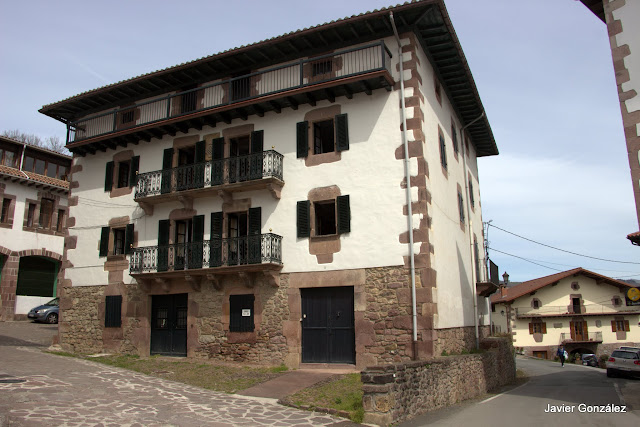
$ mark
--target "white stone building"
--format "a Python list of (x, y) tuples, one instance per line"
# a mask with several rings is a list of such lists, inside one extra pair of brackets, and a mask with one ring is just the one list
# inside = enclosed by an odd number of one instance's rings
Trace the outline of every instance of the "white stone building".
[[(59, 295), (60, 291), (58, 284), (62, 278), (62, 261), (68, 211), (67, 199), (70, 183), (66, 180), (71, 166), (71, 157), (45, 149), (25, 144), (0, 135), (0, 200), (1, 204), (0, 223), (0, 320), (24, 319), (31, 308), (44, 303)], [(57, 322), (57, 317), (51, 317), (50, 322)]]
[[(477, 157), (499, 154), (475, 84), (442, 1), (422, 1), (348, 18), (235, 49), (87, 92), (41, 108), (41, 112), (68, 124), (68, 147), (73, 153), (70, 233), (66, 243), (64, 290), (61, 303), (60, 341), (63, 347), (79, 351), (111, 351), (205, 357), (235, 361), (282, 363), (295, 367), (307, 362), (350, 363), (360, 367), (475, 347), (476, 336), (488, 333), (488, 282), (480, 253), (484, 254)], [(399, 33), (401, 52), (394, 34), (391, 10)], [(413, 247), (409, 246), (409, 218), (413, 225)], [(409, 158), (406, 180), (404, 137)]]
[(499, 291), (491, 296), (492, 310), (492, 325), (495, 330), (513, 335), (514, 346), (528, 355), (549, 359), (553, 359), (559, 346), (564, 345), (566, 350), (571, 353), (610, 354), (612, 350), (621, 346), (636, 346), (640, 344), (640, 303), (638, 299), (640, 292), (626, 283), (579, 268), (524, 282), (508, 288), (502, 286)]

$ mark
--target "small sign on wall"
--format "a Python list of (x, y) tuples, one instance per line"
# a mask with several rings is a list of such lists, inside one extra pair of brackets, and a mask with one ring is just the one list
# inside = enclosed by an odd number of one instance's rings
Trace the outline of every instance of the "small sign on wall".
[(242, 309), (242, 314), (241, 312), (242, 317), (250, 317), (251, 315), (251, 309)]

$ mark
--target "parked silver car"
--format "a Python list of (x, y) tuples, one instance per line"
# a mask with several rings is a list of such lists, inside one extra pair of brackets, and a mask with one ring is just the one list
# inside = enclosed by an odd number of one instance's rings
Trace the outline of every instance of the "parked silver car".
[(38, 322), (45, 322), (50, 324), (54, 324), (58, 323), (59, 313), (59, 298), (55, 298), (50, 301), (42, 305), (35, 307), (29, 311), (27, 316), (28, 318)]
[(607, 363), (607, 376), (610, 377), (617, 375), (640, 376), (640, 354), (632, 350), (626, 350), (618, 349), (613, 351)]

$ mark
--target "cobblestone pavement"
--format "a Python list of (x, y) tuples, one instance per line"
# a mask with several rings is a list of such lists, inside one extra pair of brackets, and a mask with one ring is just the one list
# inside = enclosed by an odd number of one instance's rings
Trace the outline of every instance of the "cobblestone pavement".
[(355, 425), (348, 421), (324, 414), (302, 411), (278, 405), (271, 399), (251, 398), (215, 392), (88, 361), (43, 353), (40, 346), (16, 345), (15, 339), (9, 341), (0, 328), (0, 426), (87, 426), (302, 426)]

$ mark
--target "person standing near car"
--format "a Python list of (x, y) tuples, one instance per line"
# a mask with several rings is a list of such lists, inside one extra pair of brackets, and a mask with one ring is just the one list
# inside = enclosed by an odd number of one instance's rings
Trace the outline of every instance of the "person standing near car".
[(557, 356), (559, 357), (562, 367), (564, 367), (565, 359), (565, 351), (563, 345), (560, 345), (560, 346), (557, 351)]

